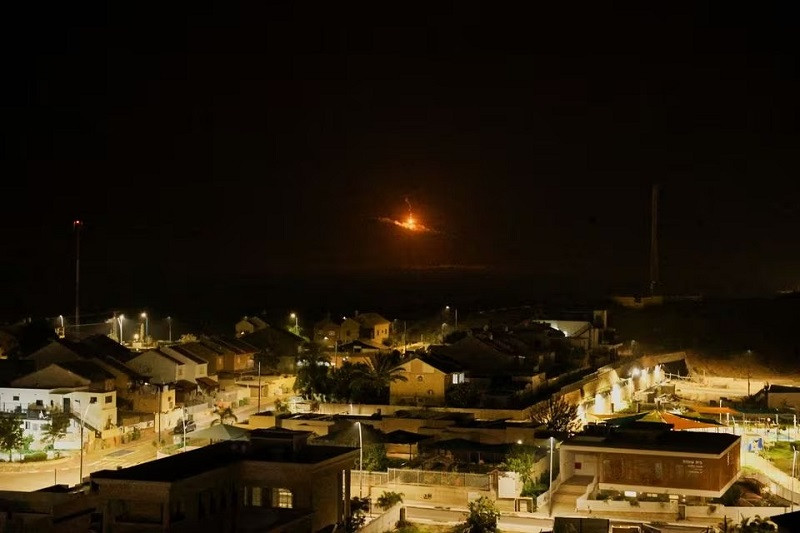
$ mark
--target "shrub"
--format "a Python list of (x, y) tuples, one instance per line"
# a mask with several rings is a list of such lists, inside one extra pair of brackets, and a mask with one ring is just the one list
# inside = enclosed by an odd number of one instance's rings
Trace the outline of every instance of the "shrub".
[(477, 499), (469, 502), (469, 514), (465, 524), (469, 531), (475, 533), (495, 533), (497, 530), (497, 522), (500, 514), (496, 507), (495, 502), (488, 498), (482, 496)]
[(403, 493), (399, 493), (391, 491), (385, 491), (377, 498), (377, 504), (382, 510), (387, 510), (396, 504), (403, 502)]
[(47, 452), (41, 451), (40, 452), (36, 452), (23, 456), (22, 462), (33, 462), (46, 461), (48, 458)]

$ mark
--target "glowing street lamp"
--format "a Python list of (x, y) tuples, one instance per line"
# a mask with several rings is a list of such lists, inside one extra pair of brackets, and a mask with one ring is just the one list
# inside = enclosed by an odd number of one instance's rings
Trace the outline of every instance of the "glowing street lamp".
[(125, 318), (124, 314), (122, 314), (117, 317), (117, 321), (119, 326), (119, 340), (120, 344), (123, 344), (123, 321)]
[(146, 340), (149, 336), (149, 318), (146, 312), (142, 312), (140, 316), (142, 318), (145, 320), (145, 338)]
[(294, 320), (295, 322), (295, 329), (294, 333), (299, 336), (299, 318), (297, 314), (293, 312), (290, 314), (290, 318)]
[(363, 447), (362, 428), (361, 421), (357, 422), (359, 434), (359, 485), (359, 497), (361, 498), (363, 495), (363, 473), (364, 475), (363, 466)]
[(167, 316), (166, 320), (167, 319), (169, 331), (169, 341), (171, 344), (172, 340), (172, 321), (171, 316)]

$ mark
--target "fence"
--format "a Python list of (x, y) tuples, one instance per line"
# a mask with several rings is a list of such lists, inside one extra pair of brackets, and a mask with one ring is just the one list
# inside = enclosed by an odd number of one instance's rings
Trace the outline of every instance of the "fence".
[(351, 470), (351, 484), (360, 484), (362, 474), (364, 486), (372, 486), (389, 484), (408, 485), (438, 485), (469, 488), (477, 490), (492, 490), (491, 474), (475, 474), (460, 472), (449, 472), (391, 468), (386, 472), (372, 472), (355, 470)]

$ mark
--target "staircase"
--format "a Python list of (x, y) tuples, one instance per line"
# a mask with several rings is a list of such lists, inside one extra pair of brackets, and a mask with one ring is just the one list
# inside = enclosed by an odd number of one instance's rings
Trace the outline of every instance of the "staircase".
[(553, 506), (567, 510), (574, 511), (576, 507), (576, 499), (585, 492), (593, 480), (593, 476), (573, 476), (561, 484), (553, 497)]

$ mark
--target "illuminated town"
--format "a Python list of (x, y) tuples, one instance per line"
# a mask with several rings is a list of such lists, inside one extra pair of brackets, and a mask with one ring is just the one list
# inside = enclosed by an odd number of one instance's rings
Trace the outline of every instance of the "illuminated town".
[(230, 4), (179, 6), (21, 6), (30, 16), (12, 17), (5, 74), (0, 227), (0, 532), (541, 533), (707, 533), (800, 532), (800, 375), (796, 317), (800, 314), (797, 157), (798, 71), (795, 16), (783, 7), (615, 6), (448, 4), (411, 5), (277, 2)]

